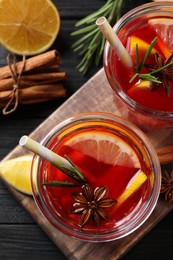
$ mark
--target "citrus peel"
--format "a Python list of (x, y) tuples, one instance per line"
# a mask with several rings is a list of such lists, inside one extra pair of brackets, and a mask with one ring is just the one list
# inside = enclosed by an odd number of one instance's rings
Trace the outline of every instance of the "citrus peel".
[(133, 177), (128, 184), (125, 190), (120, 196), (117, 200), (117, 206), (121, 205), (125, 200), (129, 198), (132, 194), (136, 192), (147, 179), (147, 177), (145, 173), (141, 170), (139, 170)]

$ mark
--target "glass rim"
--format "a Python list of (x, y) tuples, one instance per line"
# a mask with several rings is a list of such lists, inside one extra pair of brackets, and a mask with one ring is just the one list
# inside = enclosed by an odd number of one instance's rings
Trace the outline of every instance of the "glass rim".
[[(135, 110), (137, 109), (137, 111), (146, 116), (150, 118), (153, 118), (159, 120), (168, 120), (172, 121), (173, 119), (173, 111), (165, 111), (154, 109), (148, 108), (135, 101), (126, 94), (121, 88), (117, 82), (117, 87), (116, 85), (114, 89), (117, 94), (121, 100), (123, 100), (130, 109)], [(120, 29), (121, 29), (128, 19), (132, 20), (135, 16), (140, 14), (141, 17), (141, 10), (143, 15), (144, 14), (148, 13), (148, 11), (152, 11), (154, 12), (158, 11), (161, 13), (164, 11), (159, 8), (167, 8), (171, 7), (172, 9), (172, 10), (163, 10), (168, 12), (172, 12), (173, 17), (173, 2), (167, 1), (158, 1), (160, 2), (156, 2), (146, 3), (136, 7), (129, 11), (125, 14), (117, 21), (113, 27), (114, 32), (118, 33)], [(106, 40), (104, 49), (103, 58), (103, 65), (105, 69), (106, 74), (107, 74), (106, 70), (107, 71), (106, 67), (108, 66), (107, 59), (109, 52), (110, 49), (111, 51), (111, 47), (108, 41)], [(114, 78), (116, 82), (118, 81)], [(108, 80), (109, 82), (109, 78), (108, 76)]]
[[(43, 195), (38, 191), (37, 195), (33, 186), (33, 173), (31, 170), (31, 181), (34, 199), (38, 207), (42, 213), (57, 229), (66, 234), (73, 237), (80, 239), (84, 241), (93, 242), (106, 242), (115, 240), (124, 237), (128, 235), (134, 231), (146, 221), (152, 212), (157, 202), (160, 193), (161, 177), (160, 163), (159, 163), (157, 155), (153, 146), (146, 135), (135, 125), (127, 120), (115, 115), (109, 113), (101, 112), (96, 113), (92, 112), (89, 113), (83, 113), (70, 117), (59, 124), (52, 129), (45, 137), (41, 142), (44, 146), (52, 139), (53, 139), (58, 130), (61, 130), (65, 127), (78, 122), (85, 119), (89, 121), (92, 120), (95, 122), (95, 118), (98, 122), (99, 121), (107, 119), (122, 123), (120, 127), (125, 127), (137, 135), (145, 144), (148, 153), (148, 157), (152, 157), (151, 158), (154, 174), (154, 184), (149, 196), (147, 200), (142, 206), (142, 210), (134, 216), (131, 220), (126, 223), (120, 229), (113, 229), (100, 233), (95, 233), (90, 234), (87, 232), (76, 230), (55, 218), (55, 217), (48, 209), (44, 202)], [(37, 184), (39, 181), (39, 176), (37, 171)], [(40, 156), (36, 156), (33, 160), (33, 165), (35, 159)], [(39, 163), (37, 168), (39, 171)], [(128, 126), (126, 125), (128, 121)], [(126, 230), (128, 226), (128, 231)], [(41, 158), (38, 159), (41, 161)], [(153, 156), (150, 155), (153, 154)]]

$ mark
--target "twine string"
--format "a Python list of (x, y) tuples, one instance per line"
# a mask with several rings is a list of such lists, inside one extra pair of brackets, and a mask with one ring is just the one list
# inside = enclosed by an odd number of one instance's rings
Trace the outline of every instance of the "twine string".
[[(17, 71), (16, 57), (15, 54), (11, 53), (10, 52), (7, 56), (7, 63), (9, 67), (11, 74), (11, 76), (13, 80), (13, 84), (11, 92), (6, 96), (3, 98), (6, 99), (10, 98), (6, 105), (5, 106), (2, 112), (3, 112), (3, 115), (6, 115), (11, 113), (15, 111), (19, 103), (19, 81), (22, 74), (24, 70), (26, 61), (26, 57), (24, 54), (22, 57), (22, 61), (23, 61), (21, 69), (19, 73)], [(11, 108), (10, 108), (13, 102), (14, 100), (14, 106)], [(12, 59), (12, 63), (11, 61)]]

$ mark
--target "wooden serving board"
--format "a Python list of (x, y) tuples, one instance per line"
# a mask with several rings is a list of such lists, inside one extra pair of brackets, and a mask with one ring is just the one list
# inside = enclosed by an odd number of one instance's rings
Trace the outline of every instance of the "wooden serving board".
[[(7, 185), (10, 191), (24, 208), (27, 210), (47, 234), (62, 251), (68, 259), (73, 260), (87, 259), (88, 255), (100, 260), (105, 259), (118, 259), (124, 255), (129, 250), (167, 214), (173, 209), (173, 204), (167, 204), (164, 200), (160, 198), (154, 211), (146, 222), (136, 231), (130, 235), (119, 240), (105, 243), (90, 243), (77, 240), (69, 237), (56, 230), (41, 214), (37, 208), (32, 197), (23, 194), (13, 189)], [(36, 140), (39, 141), (58, 123), (71, 115), (82, 112), (93, 111), (106, 111), (121, 115), (121, 111), (119, 111), (114, 100), (114, 94), (109, 86), (103, 69), (102, 69), (85, 84), (70, 98), (52, 114), (36, 129), (29, 135)], [(146, 133), (156, 148), (163, 145), (170, 144), (173, 140), (173, 129), (169, 129), (156, 132)], [(4, 159), (4, 160), (28, 153), (27, 149), (18, 146), (8, 154)]]

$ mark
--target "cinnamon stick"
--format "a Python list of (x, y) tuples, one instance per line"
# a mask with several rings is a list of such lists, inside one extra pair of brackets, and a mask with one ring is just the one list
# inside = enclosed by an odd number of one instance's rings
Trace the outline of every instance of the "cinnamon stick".
[[(30, 74), (21, 76), (20, 79), (19, 88), (21, 89), (36, 85), (40, 85), (47, 84), (64, 80), (67, 78), (67, 74), (64, 72), (54, 72), (50, 73), (46, 73)], [(5, 91), (11, 90), (14, 83), (14, 82), (12, 78), (8, 78), (0, 80), (0, 92)]]
[[(57, 84), (53, 84), (43, 85), (33, 86), (29, 88), (19, 89), (19, 104), (28, 104), (39, 103), (55, 99), (61, 97), (65, 97), (66, 95), (66, 90), (63, 85), (64, 84), (59, 83)], [(0, 106), (3, 107), (4, 107), (9, 100), (10, 98), (8, 95), (12, 92), (10, 91), (3, 91), (5, 92), (0, 92)], [(11, 105), (15, 104), (12, 101)]]
[[(46, 67), (50, 65), (60, 64), (61, 62), (61, 58), (59, 54), (56, 50), (52, 50), (47, 52), (46, 52), (36, 56), (26, 59), (25, 64), (24, 72), (30, 71), (40, 68), (38, 69)], [(7, 65), (8, 66), (1, 67), (0, 70), (0, 79), (4, 79), (10, 77), (11, 77), (11, 72), (9, 66)], [(21, 61), (16, 63), (18, 72), (19, 71), (21, 71), (23, 65), (23, 61)]]
[(161, 147), (157, 149), (156, 150), (159, 160), (161, 164), (166, 164), (173, 163), (173, 145), (169, 145), (167, 146)]
[(47, 67), (46, 65), (41, 67), (36, 67), (34, 68), (30, 71), (26, 71), (22, 74), (25, 75), (31, 74), (42, 73), (57, 72), (59, 71), (60, 64), (56, 63), (54, 64), (53, 62), (51, 65), (50, 63)]

